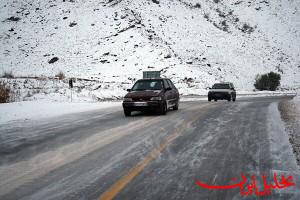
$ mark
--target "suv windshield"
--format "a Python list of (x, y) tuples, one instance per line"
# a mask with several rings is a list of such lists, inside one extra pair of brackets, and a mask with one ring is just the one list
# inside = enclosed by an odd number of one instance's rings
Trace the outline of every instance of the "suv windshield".
[(212, 88), (213, 89), (230, 89), (230, 88), (229, 84), (214, 84)]
[(162, 81), (163, 80), (139, 80), (141, 81), (137, 81), (134, 85), (132, 89), (132, 91), (149, 90), (161, 90), (163, 88)]

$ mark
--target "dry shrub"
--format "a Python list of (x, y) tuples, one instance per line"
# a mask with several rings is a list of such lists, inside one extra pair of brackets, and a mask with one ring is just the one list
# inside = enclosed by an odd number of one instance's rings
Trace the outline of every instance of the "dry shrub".
[(14, 78), (14, 76), (12, 72), (11, 71), (9, 72), (4, 72), (2, 76), (4, 78)]
[(7, 86), (5, 83), (0, 83), (0, 103), (8, 103), (10, 98), (10, 88), (8, 87)]
[(65, 76), (63, 72), (60, 72), (54, 76), (56, 77), (60, 80), (66, 79), (65, 78)]

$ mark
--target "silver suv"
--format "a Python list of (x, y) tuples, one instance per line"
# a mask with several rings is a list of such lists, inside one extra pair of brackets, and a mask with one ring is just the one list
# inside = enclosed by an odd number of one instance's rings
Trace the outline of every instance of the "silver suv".
[(236, 99), (236, 92), (233, 84), (231, 83), (217, 83), (213, 85), (212, 88), (209, 88), (208, 97), (208, 101), (211, 101), (212, 99), (215, 101), (219, 100), (220, 99), (224, 99), (230, 101), (235, 101)]

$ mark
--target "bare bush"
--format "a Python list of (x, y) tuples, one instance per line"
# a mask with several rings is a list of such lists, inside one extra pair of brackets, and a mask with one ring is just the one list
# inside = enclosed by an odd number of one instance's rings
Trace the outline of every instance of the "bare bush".
[(10, 88), (4, 83), (0, 83), (0, 103), (8, 103), (10, 98)]
[(228, 29), (229, 27), (226, 21), (224, 20), (221, 22), (222, 28), (223, 31), (228, 32)]
[(209, 14), (205, 13), (204, 16), (205, 19), (207, 19), (207, 21), (210, 21)]
[(12, 71), (8, 72), (4, 72), (2, 76), (4, 78), (14, 78), (14, 76), (12, 72)]
[(194, 8), (201, 8), (201, 4), (200, 3), (196, 3), (194, 6)]
[(22, 19), (19, 17), (18, 17), (13, 16), (8, 18), (4, 21), (8, 21), (17, 22)]
[(60, 72), (54, 76), (60, 80), (66, 79), (65, 78), (65, 76), (63, 72)]
[(241, 29), (242, 32), (250, 34), (250, 33), (254, 32), (254, 28), (250, 26), (250, 25), (245, 23)]

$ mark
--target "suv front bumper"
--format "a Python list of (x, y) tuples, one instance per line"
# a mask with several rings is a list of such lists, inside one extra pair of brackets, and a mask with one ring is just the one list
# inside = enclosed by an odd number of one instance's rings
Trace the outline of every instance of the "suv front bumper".
[(231, 94), (227, 92), (211, 92), (213, 93), (209, 93), (208, 96), (209, 98), (214, 99), (227, 99), (231, 97)]

